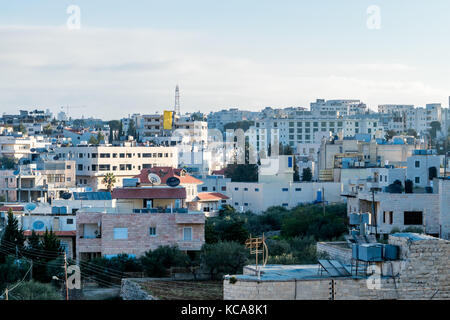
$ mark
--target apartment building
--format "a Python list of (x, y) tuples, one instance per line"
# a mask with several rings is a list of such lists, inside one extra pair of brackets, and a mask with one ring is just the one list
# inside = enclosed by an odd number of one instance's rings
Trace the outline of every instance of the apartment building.
[(243, 110), (236, 108), (231, 108), (227, 110), (225, 109), (215, 112), (210, 112), (207, 117), (207, 121), (209, 129), (217, 129), (223, 131), (226, 124), (241, 121), (247, 120), (248, 121), (254, 121), (259, 114), (259, 112), (255, 112)]
[(359, 100), (329, 100), (325, 101), (324, 99), (317, 99), (316, 102), (310, 103), (310, 110), (314, 113), (325, 115), (329, 112), (334, 112), (340, 116), (345, 116), (349, 115), (362, 114), (366, 113), (367, 108), (366, 104), (363, 103)]
[(77, 253), (77, 259), (86, 260), (101, 256), (111, 257), (123, 253), (138, 257), (142, 255), (149, 250), (155, 250), (158, 246), (171, 245), (178, 245), (179, 249), (185, 251), (199, 251), (204, 243), (204, 232), (205, 216), (203, 212), (189, 211), (186, 207), (186, 192), (184, 187), (150, 186), (118, 188), (113, 190), (112, 197), (115, 202), (114, 207), (88, 208), (80, 209), (77, 213), (77, 237), (76, 241)]
[(341, 194), (341, 184), (337, 182), (293, 182), (293, 156), (278, 156), (277, 158), (273, 158), (262, 160), (258, 175), (258, 182), (228, 182), (226, 185), (226, 195), (230, 198), (229, 204), (239, 211), (251, 211), (255, 213), (261, 213), (272, 206), (281, 206), (290, 209), (304, 203), (322, 202), (324, 198), (327, 203), (334, 203), (342, 201)]
[(340, 181), (340, 169), (344, 169), (349, 167), (358, 168), (390, 165), (399, 166), (406, 166), (407, 158), (412, 155), (414, 150), (423, 148), (423, 144), (412, 137), (400, 136), (394, 138), (390, 143), (380, 139), (364, 141), (353, 139), (348, 139), (336, 140), (338, 139), (323, 140), (318, 155), (318, 161), (319, 179), (323, 181)]
[(5, 198), (5, 202), (29, 202), (38, 201), (45, 202), (59, 198), (62, 193), (67, 191), (71, 188), (75, 187), (75, 161), (67, 160), (39, 160), (38, 162), (19, 166), (18, 170), (7, 170), (1, 173), (2, 181), (0, 184), (0, 192)]
[(107, 173), (113, 173), (116, 178), (115, 186), (122, 186), (123, 179), (131, 178), (139, 174), (141, 170), (151, 168), (155, 166), (170, 167), (178, 167), (178, 158), (177, 149), (173, 147), (156, 147), (134, 146), (84, 146), (80, 145), (76, 147), (60, 147), (55, 149), (56, 155), (61, 159), (68, 160), (72, 160), (76, 162), (76, 185), (82, 187), (91, 187), (94, 191), (106, 189), (106, 185), (102, 181)]
[(0, 157), (4, 156), (16, 159), (27, 159), (32, 160), (39, 155), (39, 149), (43, 150), (49, 147), (51, 144), (48, 140), (41, 136), (27, 136), (27, 137), (19, 135), (4, 135), (0, 137)]

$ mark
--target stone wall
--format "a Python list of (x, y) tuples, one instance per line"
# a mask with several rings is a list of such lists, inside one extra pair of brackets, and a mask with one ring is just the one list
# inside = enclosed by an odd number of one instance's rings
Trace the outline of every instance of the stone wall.
[(325, 253), (332, 259), (337, 260), (344, 264), (351, 264), (352, 254), (352, 249), (348, 247), (347, 242), (332, 242), (334, 243), (326, 242), (318, 242), (316, 245), (317, 253)]
[(395, 299), (421, 300), (436, 299), (450, 299), (450, 241), (430, 237), (413, 241), (406, 237), (400, 237), (390, 236), (389, 243), (400, 246), (400, 261), (387, 261), (378, 265), (383, 274), (376, 273), (368, 277), (350, 277), (334, 278), (326, 277), (310, 279), (263, 280), (259, 281), (250, 277), (226, 276), (224, 280), (224, 300), (230, 300), (234, 299), (241, 300), (266, 299), (289, 300), (306, 300), (310, 299), (319, 300), (372, 300)]
[(120, 297), (124, 300), (158, 300), (157, 298), (150, 295), (144, 290), (143, 290), (139, 284), (140, 281), (143, 281), (140, 279), (122, 279), (120, 294)]

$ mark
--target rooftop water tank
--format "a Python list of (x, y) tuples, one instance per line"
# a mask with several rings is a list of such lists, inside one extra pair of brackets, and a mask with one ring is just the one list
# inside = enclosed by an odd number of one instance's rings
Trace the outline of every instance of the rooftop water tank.
[(398, 260), (399, 250), (398, 246), (385, 244), (383, 247), (383, 258), (386, 260)]
[(364, 261), (368, 262), (372, 262), (383, 261), (383, 245), (381, 244), (360, 244), (358, 250), (358, 259)]

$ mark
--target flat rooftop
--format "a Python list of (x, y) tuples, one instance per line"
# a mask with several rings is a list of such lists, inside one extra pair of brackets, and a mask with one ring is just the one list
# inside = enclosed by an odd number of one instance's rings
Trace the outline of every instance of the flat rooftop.
[[(320, 274), (320, 264), (312, 264), (310, 265), (266, 265), (265, 267), (261, 267), (261, 274), (260, 281), (281, 281), (304, 280), (311, 280), (324, 279), (331, 278), (325, 270)], [(249, 280), (253, 281), (258, 280), (258, 277), (253, 275), (236, 275), (235, 277), (240, 280)], [(251, 271), (255, 271), (256, 269), (254, 265), (249, 265), (244, 268)], [(345, 266), (346, 267), (350, 272), (350, 266)], [(342, 276), (341, 278), (351, 278), (351, 276), (346, 277)]]
[(429, 240), (439, 240), (439, 238), (422, 234), (412, 233), (395, 233), (390, 236), (397, 237), (407, 238), (412, 241)]

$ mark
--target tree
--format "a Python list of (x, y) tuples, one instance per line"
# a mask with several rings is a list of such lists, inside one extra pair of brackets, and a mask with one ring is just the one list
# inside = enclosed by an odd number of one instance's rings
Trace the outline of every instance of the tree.
[(103, 141), (103, 143), (105, 142), (104, 139), (105, 139), (103, 134), (100, 130), (97, 135), (97, 144), (101, 144)]
[(389, 193), (402, 193), (404, 189), (403, 188), (402, 184), (400, 180), (395, 180), (394, 182), (387, 187), (386, 186), (386, 191)]
[(100, 143), (98, 141), (97, 138), (93, 135), (91, 135), (89, 139), (88, 144), (96, 145)]
[(139, 260), (144, 270), (148, 276), (153, 277), (162, 277), (167, 276), (171, 267), (185, 267), (188, 263), (189, 257), (176, 246), (160, 246), (156, 249), (147, 251)]
[(1, 157), (0, 158), (0, 169), (14, 169), (17, 164), (17, 161), (13, 158), (5, 156)]
[(284, 218), (281, 230), (281, 234), (285, 237), (308, 236), (312, 236), (317, 240), (326, 240), (328, 241), (341, 236), (347, 231), (346, 218), (347, 220), (347, 210), (345, 205), (338, 204), (340, 205), (327, 205), (325, 216), (321, 205), (299, 206), (291, 211), (291, 213)]
[(302, 181), (306, 182), (310, 182), (312, 179), (312, 172), (310, 168), (308, 166), (307, 168), (303, 168), (302, 175)]
[(232, 274), (241, 273), (243, 268), (248, 260), (248, 253), (244, 246), (236, 242), (220, 242), (212, 244), (204, 244), (202, 248), (201, 255), (202, 266), (208, 270), (212, 279), (216, 278), (220, 274)]
[(392, 130), (388, 130), (385, 135), (385, 139), (388, 140), (390, 140), (397, 134), (396, 131)]
[(43, 129), (44, 134), (48, 135), (48, 136), (52, 134), (53, 132), (53, 130), (51, 125), (50, 123), (46, 125)]
[(43, 235), (41, 242), (41, 246), (47, 257), (47, 261), (54, 260), (64, 252), (64, 248), (62, 246), (60, 241), (52, 230), (49, 231), (46, 229)]
[(441, 123), (438, 121), (433, 121), (430, 123), (430, 127), (429, 131), (432, 139), (435, 139), (437, 136), (437, 132), (441, 130)]
[(106, 186), (108, 191), (111, 192), (112, 192), (113, 187), (116, 182), (116, 178), (114, 174), (110, 172), (106, 174), (102, 181)]
[(415, 129), (410, 128), (410, 129), (407, 130), (406, 134), (409, 136), (414, 136), (416, 139), (418, 136), (418, 135)]
[(17, 252), (21, 252), (24, 246), (25, 238), (23, 234), (23, 230), (18, 228), (18, 220), (14, 216), (12, 209), (9, 209), (8, 212), (7, 224), (4, 232), (1, 239), (0, 248), (0, 262), (4, 261), (6, 255), (9, 254), (15, 255)]
[(5, 257), (4, 262), (0, 264), (0, 292), (3, 293), (6, 287), (11, 287), (13, 283), (14, 283), (22, 279), (30, 268), (29, 262), (25, 259), (16, 260), (16, 256), (10, 255)]

